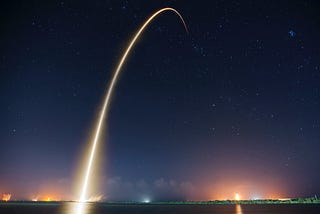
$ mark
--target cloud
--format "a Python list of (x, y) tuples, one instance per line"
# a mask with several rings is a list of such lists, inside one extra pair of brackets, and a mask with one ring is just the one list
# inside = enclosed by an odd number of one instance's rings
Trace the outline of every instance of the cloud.
[(191, 182), (187, 181), (183, 181), (179, 182), (175, 180), (169, 180), (162, 178), (158, 178), (151, 182), (148, 182), (142, 179), (135, 182), (123, 180), (120, 176), (115, 176), (117, 177), (108, 178), (106, 182), (106, 192), (108, 193), (106, 199), (110, 201), (121, 201), (125, 200), (132, 201), (142, 201), (148, 198), (152, 201), (163, 200), (190, 200), (194, 196), (196, 192), (196, 188)]
[(103, 201), (105, 199), (104, 195), (95, 195), (97, 196), (92, 196), (87, 200), (91, 202), (96, 202)]

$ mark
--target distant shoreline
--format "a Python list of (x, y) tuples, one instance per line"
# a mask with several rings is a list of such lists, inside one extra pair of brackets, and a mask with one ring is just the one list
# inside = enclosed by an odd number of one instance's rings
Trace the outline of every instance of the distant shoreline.
[[(89, 203), (105, 204), (112, 205), (219, 205), (242, 204), (320, 204), (320, 198), (306, 198), (284, 199), (274, 199), (252, 200), (222, 200), (200, 201), (167, 201), (151, 202), (145, 203), (147, 202), (137, 202), (133, 201), (119, 202), (86, 202)], [(31, 205), (32, 204), (51, 205), (69, 202), (75, 203), (75, 201), (37, 201), (17, 200), (13, 200), (11, 201), (0, 201), (0, 205), (9, 204), (27, 204)]]

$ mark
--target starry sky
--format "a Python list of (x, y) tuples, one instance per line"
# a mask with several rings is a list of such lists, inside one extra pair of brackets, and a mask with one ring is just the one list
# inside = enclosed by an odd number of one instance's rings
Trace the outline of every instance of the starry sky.
[(138, 27), (156, 10), (168, 6), (175, 8), (182, 14), (189, 29), (188, 35), (177, 17), (173, 12), (164, 12), (144, 32), (125, 65), (116, 89), (104, 130), (104, 135), (99, 152), (100, 158), (96, 163), (98, 171), (95, 182), (99, 188), (89, 194), (108, 200), (200, 200), (233, 198), (234, 193), (238, 193), (244, 198), (304, 197), (320, 194), (320, 155), (320, 30), (319, 1), (272, 1), (168, 1), (117, 0), (103, 1), (14, 1), (3, 3), (0, 9), (0, 81), (0, 194), (11, 193), (13, 199), (26, 199), (50, 197), (58, 199), (73, 199), (77, 196), (73, 187), (77, 177), (81, 155), (86, 149), (112, 72), (122, 52)]

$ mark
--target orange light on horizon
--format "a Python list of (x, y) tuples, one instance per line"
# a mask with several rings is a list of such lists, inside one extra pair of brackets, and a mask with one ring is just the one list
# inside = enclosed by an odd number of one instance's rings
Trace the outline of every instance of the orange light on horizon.
[(241, 200), (241, 197), (239, 193), (235, 193), (235, 195), (234, 199), (237, 201)]
[(11, 194), (3, 194), (2, 199), (2, 200), (7, 202), (8, 201), (10, 200), (11, 196)]
[(54, 201), (60, 201), (60, 199), (53, 197), (48, 197), (43, 200), (47, 202)]
[(279, 201), (286, 201), (291, 200), (291, 198), (278, 198)]
[(31, 200), (35, 201), (45, 201), (46, 202), (59, 201), (62, 199), (55, 196), (49, 195), (51, 196), (49, 196), (44, 197), (41, 199), (35, 198)]
[(271, 194), (265, 197), (265, 199), (278, 200), (284, 200), (282, 199), (286, 200), (290, 198), (288, 198), (282, 194), (274, 193), (276, 194)]

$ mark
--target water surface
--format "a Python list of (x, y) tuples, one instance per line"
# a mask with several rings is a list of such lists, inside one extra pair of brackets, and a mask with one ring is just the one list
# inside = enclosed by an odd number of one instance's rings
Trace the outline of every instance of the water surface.
[(320, 204), (292, 204), (288, 205), (284, 204), (268, 205), (159, 205), (145, 204), (141, 205), (125, 204), (105, 204), (101, 203), (97, 204), (84, 204), (80, 206), (76, 203), (4, 203), (0, 205), (0, 213), (3, 214), (66, 214), (129, 214), (202, 214), (285, 214), (320, 214)]

